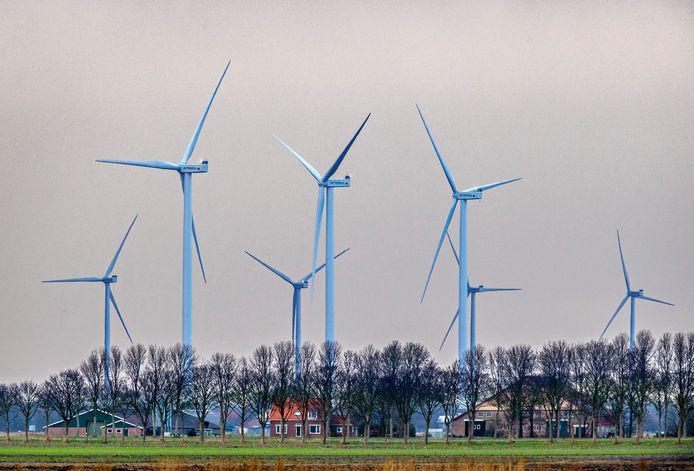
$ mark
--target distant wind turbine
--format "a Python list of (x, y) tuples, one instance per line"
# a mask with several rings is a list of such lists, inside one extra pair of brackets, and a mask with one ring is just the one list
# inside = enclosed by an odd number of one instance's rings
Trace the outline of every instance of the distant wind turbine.
[(520, 180), (520, 178), (511, 179), (472, 188), (460, 191), (435, 142), (421, 111), (417, 105), (420, 117), (450, 186), (452, 190), (452, 203), (446, 218), (428, 275), (421, 300), (423, 301), (443, 242), (458, 203), (460, 204), (459, 252), (460, 252), (458, 279), (458, 309), (457, 313), (460, 317), (458, 324), (458, 357), (462, 362), (468, 349), (467, 340), (467, 306), (466, 299), (468, 295), (467, 226), (467, 200), (481, 200), (485, 191)]
[(103, 282), (105, 291), (104, 329), (104, 346), (105, 358), (104, 373), (105, 379), (104, 384), (107, 391), (110, 386), (109, 374), (110, 366), (110, 305), (113, 304), (122, 325), (131, 343), (132, 339), (117, 304), (110, 285), (117, 282), (117, 275), (111, 275), (125, 242), (137, 218), (137, 214), (129, 227), (123, 239), (117, 249), (105, 273), (102, 277), (87, 277), (49, 280), (41, 281), (44, 283), (71, 283), (94, 282)]
[[(476, 343), (476, 293), (502, 291), (516, 291), (522, 289), (516, 288), (486, 288), (482, 285), (475, 287), (471, 287), (468, 282), (468, 297), (470, 297), (471, 308), (470, 327), (470, 349), (475, 349)], [(458, 318), (458, 313), (457, 310), (440, 345), (439, 350), (441, 350), (455, 322)], [(446, 233), (450, 246), (457, 262), (459, 263), (459, 258), (449, 234)]]
[[(291, 329), (292, 340), (295, 350), (295, 373), (298, 377), (301, 369), (301, 357), (300, 353), (301, 343), (301, 289), (308, 288), (308, 283), (314, 276), (317, 273), (327, 265), (325, 263), (312, 272), (297, 281), (293, 280), (286, 275), (255, 256), (246, 250), (245, 253), (285, 281), (293, 286), (292, 316)], [(335, 256), (335, 260), (350, 249), (349, 248), (344, 250)]]
[(635, 309), (636, 300), (639, 299), (674, 306), (674, 304), (667, 302), (644, 296), (642, 288), (635, 292), (631, 288), (630, 281), (625, 264), (620, 240), (619, 231), (617, 231), (618, 244), (620, 255), (620, 259), (623, 271), (626, 287), (626, 294), (620, 303), (601, 334), (600, 339), (602, 339), (610, 325), (613, 321), (628, 299), (630, 299), (630, 349), (633, 350), (635, 341), (635, 330), (636, 326)]
[[(333, 188), (350, 187), (350, 177), (348, 176), (341, 180), (330, 180), (335, 173), (371, 115), (369, 114), (336, 160), (323, 176), (283, 140), (276, 136), (275, 137), (306, 169), (314, 178), (318, 185), (318, 193), (314, 239), (314, 246), (312, 262), (312, 273), (315, 275), (318, 251), (318, 246), (322, 222), (323, 209), (325, 205), (326, 221), (326, 260), (325, 341), (330, 342), (335, 341), (334, 328), (335, 305), (334, 296), (334, 243)], [(313, 294), (315, 283), (311, 287), (311, 293)]]
[(180, 162), (176, 163), (159, 161), (139, 161), (100, 159), (95, 162), (116, 164), (177, 171), (180, 177), (183, 194), (183, 228), (182, 293), (182, 343), (186, 346), (192, 346), (192, 248), (191, 237), (194, 242), (204, 281), (207, 282), (199, 246), (192, 211), (192, 173), (206, 173), (208, 169), (208, 161), (204, 160), (196, 165), (188, 163), (197, 143), (201, 131), (208, 113), (219, 88), (231, 62), (228, 62), (199, 121), (196, 129)]

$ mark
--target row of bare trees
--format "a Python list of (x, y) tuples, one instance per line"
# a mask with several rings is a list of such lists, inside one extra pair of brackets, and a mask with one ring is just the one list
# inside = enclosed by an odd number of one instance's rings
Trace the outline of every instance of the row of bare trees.
[[(252, 417), (259, 423), (262, 443), (272, 413), (280, 417), (280, 431), (284, 432), (287, 419), (298, 411), (305, 441), (310, 413), (315, 413), (321, 425), (323, 443), (328, 439), (332, 418), (340, 418), (343, 443), (355, 425), (367, 444), (372, 427), (378, 427), (387, 439), (398, 434), (408, 441), (413, 416), (420, 413), (425, 423), (425, 442), (434, 416), (443, 414), (447, 442), (451, 423), (461, 406), (474, 419), (483, 400), (496, 406), (494, 436), (501, 430), (500, 419), (503, 414), (509, 439), (524, 437), (523, 427), (529, 420), (532, 437), (535, 411), (543, 410), (551, 439), (561, 433), (560, 420), (567, 420), (572, 440), (574, 425), (591, 424), (591, 436), (596, 439), (598, 422), (606, 418), (614, 423), (617, 441), (624, 435), (626, 415), (635, 419), (637, 441), (642, 435), (647, 408), (652, 404), (658, 415), (659, 432), (668, 429), (670, 411), (675, 411), (677, 437), (687, 436), (686, 421), (694, 405), (694, 333), (664, 334), (657, 342), (649, 331), (640, 331), (632, 350), (627, 337), (621, 334), (612, 340), (571, 345), (563, 341), (550, 341), (537, 351), (524, 344), (488, 351), (477, 345), (463, 360), (441, 368), (422, 344), (393, 341), (381, 350), (369, 345), (359, 351), (343, 351), (338, 343), (305, 344), (300, 348), (299, 371), (295, 372), (294, 347), (287, 341), (258, 347), (246, 358), (217, 352), (208, 359), (200, 358), (193, 350), (179, 344), (169, 347), (133, 345), (123, 352), (116, 346), (110, 352), (109, 378), (104, 378), (104, 351), (93, 351), (78, 368), (62, 371), (39, 385), (31, 381), (0, 386), (0, 416), (5, 420), (8, 441), (12, 410), (23, 417), (26, 440), (31, 419), (40, 410), (47, 424), (53, 412), (64, 422), (66, 441), (70, 422), (80, 427), (80, 411), (100, 409), (112, 418), (133, 416), (163, 441), (166, 423), (176, 436), (182, 433), (184, 411), (194, 411), (199, 423), (199, 439), (204, 442), (206, 417), (218, 412), (222, 442), (225, 438), (228, 418), (234, 413), (238, 419), (243, 443), (246, 422)], [(97, 425), (94, 413), (93, 431)]]

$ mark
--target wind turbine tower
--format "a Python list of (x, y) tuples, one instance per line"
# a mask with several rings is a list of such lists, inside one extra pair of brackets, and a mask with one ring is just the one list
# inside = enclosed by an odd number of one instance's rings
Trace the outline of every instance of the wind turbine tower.
[(452, 191), (452, 200), (427, 278), (421, 300), (423, 301), (443, 242), (458, 204), (460, 205), (459, 250), (460, 254), (458, 276), (458, 309), (457, 313), (459, 317), (458, 328), (458, 357), (462, 362), (469, 347), (467, 340), (468, 335), (467, 328), (467, 299), (468, 293), (467, 226), (467, 203), (471, 200), (481, 200), (485, 191), (520, 180), (520, 178), (511, 179), (485, 185), (459, 190), (453, 177), (436, 144), (421, 111), (417, 105), (420, 117)]

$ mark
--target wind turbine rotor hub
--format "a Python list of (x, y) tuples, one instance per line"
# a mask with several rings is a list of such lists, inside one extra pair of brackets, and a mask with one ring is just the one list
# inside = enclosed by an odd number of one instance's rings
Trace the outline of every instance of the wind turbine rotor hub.
[(179, 173), (208, 173), (208, 161), (205, 160), (198, 164), (187, 164), (189, 163), (179, 165)]
[(117, 281), (117, 275), (111, 275), (113, 276), (103, 278), (102, 282), (109, 284), (118, 282)]
[(302, 281), (304, 282), (301, 282), (294, 284), (295, 287), (299, 289), (303, 289), (308, 288), (308, 282), (306, 281)]
[(454, 198), (458, 200), (478, 200), (482, 199), (482, 192), (480, 191), (460, 191), (462, 192), (457, 192), (453, 193)]

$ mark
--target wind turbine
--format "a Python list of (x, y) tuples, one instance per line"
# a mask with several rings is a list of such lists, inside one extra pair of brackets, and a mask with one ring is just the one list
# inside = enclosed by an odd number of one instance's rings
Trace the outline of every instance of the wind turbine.
[[(482, 285), (471, 287), (468, 282), (467, 288), (471, 306), (470, 311), (470, 349), (474, 349), (476, 345), (476, 294), (486, 292), (509, 291), (516, 291), (522, 289), (514, 288), (486, 288)], [(441, 350), (458, 316), (457, 310), (448, 328), (439, 348), (439, 352)], [(458, 255), (449, 234), (446, 233), (449, 243), (458, 264), (460, 263)]]
[(197, 164), (188, 163), (197, 143), (201, 131), (208, 113), (219, 88), (231, 62), (228, 62), (215, 88), (180, 162), (176, 163), (159, 161), (139, 161), (100, 159), (95, 162), (134, 166), (175, 171), (179, 173), (183, 194), (183, 228), (182, 293), (182, 345), (192, 346), (192, 275), (191, 271), (192, 261), (191, 237), (195, 244), (204, 282), (206, 283), (206, 277), (199, 247), (192, 211), (192, 174), (197, 173), (206, 173), (208, 169), (208, 161), (204, 160)]
[(105, 385), (105, 390), (108, 390), (110, 386), (109, 374), (110, 366), (110, 305), (112, 304), (131, 343), (132, 339), (119, 309), (111, 289), (111, 284), (117, 283), (117, 275), (111, 275), (126, 240), (137, 218), (137, 214), (125, 234), (123, 239), (117, 249), (105, 273), (102, 277), (86, 277), (50, 280), (41, 281), (44, 283), (71, 283), (94, 282), (103, 282), (105, 290), (104, 331), (104, 341), (105, 363), (104, 367)]
[[(331, 342), (335, 341), (334, 328), (335, 304), (334, 299), (334, 261), (335, 257), (334, 246), (334, 203), (333, 188), (350, 187), (350, 175), (341, 180), (330, 180), (335, 173), (371, 115), (369, 114), (363, 122), (337, 159), (323, 176), (283, 140), (276, 136), (275, 137), (306, 169), (314, 178), (318, 185), (318, 192), (312, 263), (312, 275), (315, 274), (319, 240), (322, 224), (323, 209), (325, 205), (326, 221), (326, 285), (325, 342)], [(311, 287), (311, 293), (313, 294), (315, 283)]]
[[(286, 275), (255, 256), (246, 250), (245, 253), (262, 265), (274, 273), (293, 287), (292, 316), (291, 328), (292, 336), (292, 340), (295, 350), (295, 374), (299, 375), (301, 367), (301, 358), (300, 354), (301, 342), (301, 290), (308, 287), (308, 283), (313, 277), (317, 273), (327, 265), (324, 263), (314, 271), (308, 274), (299, 280), (295, 281)], [(349, 250), (349, 247), (335, 256), (335, 259)]]
[(620, 258), (626, 286), (626, 295), (619, 304), (616, 310), (607, 324), (600, 337), (602, 339), (607, 330), (628, 299), (630, 299), (630, 349), (633, 350), (635, 339), (635, 326), (636, 322), (635, 313), (635, 304), (637, 299), (639, 299), (674, 306), (674, 304), (648, 297), (643, 295), (643, 290), (641, 289), (634, 291), (631, 288), (630, 281), (625, 264), (620, 240), (619, 231), (617, 231), (618, 245), (620, 254)]
[(442, 232), (437, 246), (421, 299), (423, 301), (444, 239), (457, 206), (460, 202), (459, 250), (460, 254), (458, 277), (458, 309), (457, 313), (460, 317), (458, 324), (458, 351), (459, 359), (463, 362), (465, 353), (468, 349), (467, 340), (467, 306), (466, 299), (468, 295), (467, 251), (467, 200), (481, 200), (485, 191), (519, 180), (520, 178), (506, 180), (463, 190), (459, 190), (452, 175), (441, 154), (433, 138), (421, 111), (417, 105), (420, 117), (450, 186), (452, 190), (452, 203), (446, 218)]

